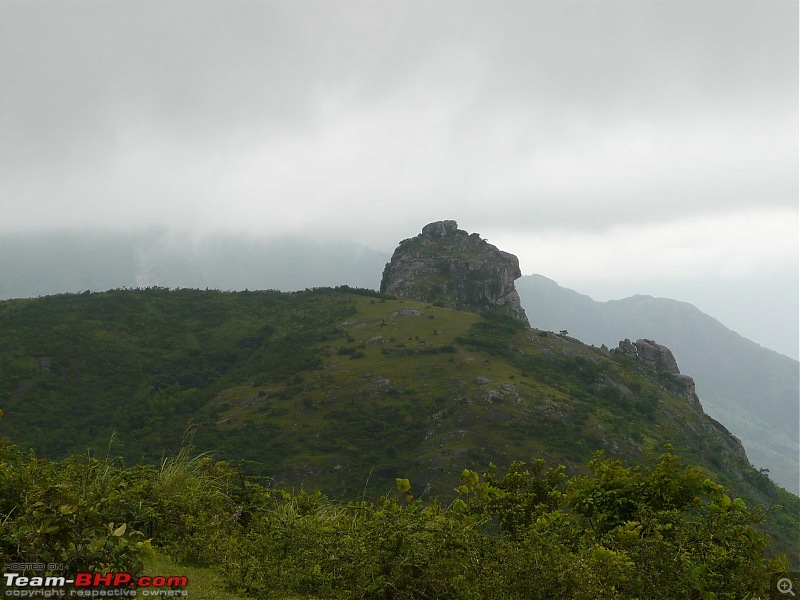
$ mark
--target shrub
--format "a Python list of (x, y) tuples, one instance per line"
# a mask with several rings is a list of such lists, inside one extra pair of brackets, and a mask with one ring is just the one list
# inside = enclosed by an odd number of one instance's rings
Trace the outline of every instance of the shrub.
[(335, 502), (320, 494), (278, 492), (250, 480), (229, 466), (185, 449), (159, 466), (126, 468), (119, 462), (88, 457), (72, 458), (56, 463), (23, 454), (0, 439), (0, 557), (6, 562), (68, 562), (76, 570), (117, 570), (138, 573), (155, 545), (183, 563), (219, 566), (229, 586), (257, 597), (297, 595), (333, 598), (651, 598), (741, 598), (762, 595), (781, 563), (763, 559), (767, 538), (752, 526), (763, 520), (763, 512), (727, 495), (725, 489), (668, 451), (642, 467), (628, 467), (599, 453), (589, 462), (587, 474), (568, 477), (563, 466), (547, 468), (543, 460), (513, 463), (501, 476), (493, 465), (482, 475), (465, 468), (451, 505), (415, 499), (409, 479), (397, 479), (401, 501), (389, 496), (374, 501)]

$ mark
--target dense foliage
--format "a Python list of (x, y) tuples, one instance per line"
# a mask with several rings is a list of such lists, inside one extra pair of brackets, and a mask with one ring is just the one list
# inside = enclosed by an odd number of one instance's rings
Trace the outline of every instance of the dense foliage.
[[(320, 364), (320, 344), (342, 335), (333, 325), (355, 312), (350, 296), (327, 289), (287, 295), (276, 291), (231, 293), (210, 291), (149, 288), (140, 290), (115, 290), (100, 294), (72, 294), (0, 303), (0, 405), (5, 410), (4, 435), (54, 459), (89, 448), (102, 453), (98, 440), (107, 440), (115, 431), (123, 454), (128, 460), (156, 461), (165, 451), (176, 452), (188, 420), (215, 422), (218, 413), (204, 408), (224, 388), (259, 375), (259, 385), (281, 382)], [(349, 294), (364, 292), (347, 288)]]
[(125, 468), (119, 461), (75, 456), (57, 463), (26, 456), (4, 441), (0, 447), (0, 560), (7, 562), (67, 562), (75, 569), (140, 571), (144, 560), (156, 553), (166, 553), (184, 563), (219, 567), (230, 587), (259, 598), (297, 594), (328, 598), (731, 598), (756, 598), (766, 593), (771, 575), (786, 568), (779, 560), (763, 558), (768, 538), (753, 527), (764, 519), (761, 509), (750, 510), (740, 498), (731, 499), (724, 488), (668, 451), (641, 468), (625, 466), (598, 453), (589, 464), (587, 474), (568, 477), (563, 466), (547, 468), (543, 460), (513, 464), (501, 475), (493, 465), (484, 475), (465, 469), (454, 500), (446, 506), (435, 500), (414, 498), (413, 482), (397, 478), (398, 497), (390, 494), (373, 501), (336, 502), (320, 494), (292, 494), (260, 485), (224, 463), (183, 452), (157, 466)]

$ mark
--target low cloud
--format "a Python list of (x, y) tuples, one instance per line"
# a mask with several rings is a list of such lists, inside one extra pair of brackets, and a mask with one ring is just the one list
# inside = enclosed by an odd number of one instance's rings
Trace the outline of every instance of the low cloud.
[(675, 280), (687, 281), (742, 280), (764, 273), (787, 270), (798, 265), (798, 211), (781, 208), (766, 208), (745, 210), (723, 215), (706, 214), (638, 225), (616, 225), (599, 232), (556, 229), (526, 235), (500, 230), (491, 233), (491, 241), (511, 250), (519, 256), (523, 272), (545, 274), (566, 285), (581, 283), (581, 287), (599, 282), (608, 287), (627, 285), (642, 287), (654, 281)]

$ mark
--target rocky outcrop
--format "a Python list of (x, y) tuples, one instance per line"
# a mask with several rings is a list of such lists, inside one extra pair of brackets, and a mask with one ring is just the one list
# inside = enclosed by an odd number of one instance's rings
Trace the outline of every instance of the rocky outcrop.
[(666, 382), (670, 384), (669, 388), (684, 397), (691, 406), (702, 413), (702, 407), (696, 392), (694, 381), (692, 377), (681, 374), (676, 361), (670, 349), (651, 340), (645, 339), (640, 339), (635, 342), (626, 339), (619, 342), (619, 347), (611, 351), (638, 359), (649, 367), (662, 374), (667, 375)]
[(623, 340), (618, 346), (626, 353), (635, 356), (649, 366), (659, 371), (675, 374), (680, 373), (677, 363), (670, 349), (665, 346), (658, 344), (654, 340), (640, 339), (634, 343), (627, 339)]
[[(658, 378), (666, 389), (683, 397), (691, 407), (704, 415), (706, 419), (700, 422), (704, 430), (704, 435), (711, 438), (715, 435), (722, 435), (725, 442), (723, 453), (747, 461), (747, 455), (740, 439), (735, 436), (720, 423), (705, 415), (701, 404), (696, 392), (693, 378), (680, 373), (677, 363), (670, 349), (651, 340), (645, 339), (640, 339), (635, 342), (626, 339), (618, 343), (619, 347), (610, 351), (614, 353), (621, 354), (637, 359), (656, 372)], [(661, 410), (670, 415), (669, 410), (662, 406)]]
[(529, 324), (513, 282), (521, 276), (518, 257), (501, 250), (485, 241), (476, 233), (471, 234), (459, 229), (456, 221), (448, 220), (427, 224), (416, 237), (401, 241), (384, 270), (380, 288), (380, 292), (418, 299), (453, 307), (480, 310), (493, 306), (499, 307), (509, 315)]

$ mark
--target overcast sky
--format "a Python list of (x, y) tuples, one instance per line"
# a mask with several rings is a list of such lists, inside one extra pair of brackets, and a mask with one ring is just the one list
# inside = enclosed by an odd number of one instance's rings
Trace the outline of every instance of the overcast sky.
[(261, 237), (290, 234), (326, 239), (350, 239), (387, 252), (432, 220), (451, 219), (518, 256), (524, 273), (539, 273), (602, 301), (639, 292), (690, 301), (747, 336), (796, 357), (798, 321), (798, 2), (788, 1), (412, 2), (285, 1), (59, 2), (0, 0), (0, 232), (69, 229), (133, 230), (154, 225), (181, 234), (233, 233)]

